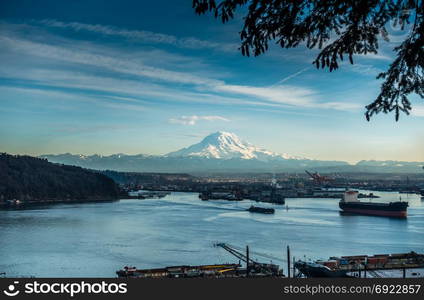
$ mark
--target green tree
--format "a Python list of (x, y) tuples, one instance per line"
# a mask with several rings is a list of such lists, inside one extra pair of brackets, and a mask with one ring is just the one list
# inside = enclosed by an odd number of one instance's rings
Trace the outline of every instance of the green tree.
[(401, 111), (409, 115), (411, 108), (411, 103), (407, 96), (415, 93), (424, 99), (424, 78), (423, 74), (424, 60), (424, 5), (422, 0), (352, 0), (348, 1), (322, 0), (226, 0), (219, 1), (210, 0), (193, 0), (193, 7), (198, 15), (211, 12), (224, 23), (233, 18), (237, 10), (247, 5), (247, 11), (244, 20), (244, 25), (240, 33), (241, 43), (240, 49), (243, 55), (249, 56), (252, 52), (256, 57), (267, 51), (270, 41), (274, 41), (283, 48), (293, 48), (302, 44), (310, 49), (317, 48), (321, 51), (313, 62), (317, 68), (327, 68), (332, 71), (338, 68), (340, 61), (347, 57), (352, 65), (354, 54), (361, 54), (378, 53), (379, 43), (379, 36), (388, 42), (389, 36), (386, 26), (391, 24), (404, 30), (407, 25), (412, 28), (403, 41), (394, 50), (397, 55), (386, 71), (379, 74), (376, 78), (383, 79), (380, 93), (372, 103), (366, 106), (366, 117), (368, 122), (373, 114), (394, 112), (397, 122)]

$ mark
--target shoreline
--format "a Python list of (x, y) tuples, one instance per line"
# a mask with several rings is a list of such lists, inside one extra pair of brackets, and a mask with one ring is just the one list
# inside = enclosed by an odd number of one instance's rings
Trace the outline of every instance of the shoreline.
[(32, 207), (47, 205), (60, 204), (73, 204), (92, 203), (109, 202), (113, 202), (121, 200), (121, 198), (112, 199), (86, 199), (64, 200), (47, 200), (37, 201), (21, 202), (18, 204), (14, 204), (0, 203), (0, 210), (17, 210), (21, 208), (25, 208)]

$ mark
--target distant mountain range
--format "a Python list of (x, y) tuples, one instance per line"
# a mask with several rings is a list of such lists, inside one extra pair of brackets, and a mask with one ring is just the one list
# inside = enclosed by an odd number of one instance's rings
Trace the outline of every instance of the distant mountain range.
[(92, 169), (140, 172), (184, 172), (191, 173), (214, 172), (301, 172), (305, 169), (310, 169), (322, 172), (389, 172), (412, 173), (423, 172), (423, 162), (371, 161), (361, 161), (354, 165), (341, 161), (330, 161), (314, 160), (286, 154), (280, 154), (260, 148), (240, 139), (236, 134), (225, 132), (216, 132), (206, 137), (198, 143), (174, 152), (163, 155), (146, 155), (140, 154), (136, 155), (116, 154), (108, 156), (96, 155), (87, 156), (83, 155), (74, 155), (69, 153), (54, 155), (41, 155), (51, 162), (79, 166)]

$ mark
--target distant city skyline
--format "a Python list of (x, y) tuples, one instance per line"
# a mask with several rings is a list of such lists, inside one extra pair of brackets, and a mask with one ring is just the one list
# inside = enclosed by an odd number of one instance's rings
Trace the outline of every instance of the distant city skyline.
[(413, 108), (411, 116), (404, 116), (396, 123), (392, 114), (375, 116), (369, 123), (364, 118), (364, 106), (372, 102), (379, 91), (381, 82), (375, 79), (376, 75), (387, 68), (393, 58), (392, 50), (404, 32), (391, 30), (391, 43), (382, 42), (379, 55), (354, 57), (355, 65), (343, 63), (340, 69), (333, 72), (318, 70), (311, 64), (317, 53), (303, 48), (286, 50), (275, 46), (264, 56), (247, 58), (238, 51), (241, 17), (224, 25), (209, 16), (195, 16), (190, 2), (168, 1), (166, 11), (161, 3), (146, 1), (92, 1), (86, 2), (44, 1), (42, 6), (30, 1), (3, 1), (0, 5), (0, 104), (0, 152), (35, 155), (64, 153), (109, 155), (117, 153), (136, 154), (165, 154), (194, 144), (212, 132), (228, 131), (255, 145), (275, 152), (321, 160), (338, 160), (353, 163), (362, 160), (424, 161), (424, 103), (417, 97), (411, 97)]

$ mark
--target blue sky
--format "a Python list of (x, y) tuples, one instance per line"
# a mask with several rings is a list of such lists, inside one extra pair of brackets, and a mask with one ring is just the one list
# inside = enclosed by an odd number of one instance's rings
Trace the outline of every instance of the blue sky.
[(424, 161), (424, 104), (416, 97), (410, 97), (415, 106), (411, 117), (404, 116), (396, 123), (393, 115), (380, 115), (367, 122), (364, 117), (364, 106), (372, 101), (378, 93), (381, 82), (375, 79), (376, 74), (387, 67), (393, 57), (392, 49), (405, 33), (389, 27), (392, 42), (382, 44), (378, 55), (356, 57), (354, 66), (344, 63), (338, 71), (316, 70), (311, 63), (318, 51), (301, 48), (286, 50), (273, 46), (265, 56), (244, 58), (237, 49), (242, 21), (240, 16), (224, 26), (210, 16), (194, 16), (190, 0), (172, 1), (44, 1), (0, 1), (0, 151), (19, 154), (73, 153), (88, 154), (138, 153), (163, 154), (197, 142), (209, 133), (221, 130), (233, 132), (254, 144), (273, 151), (311, 158), (355, 162), (363, 159)]

